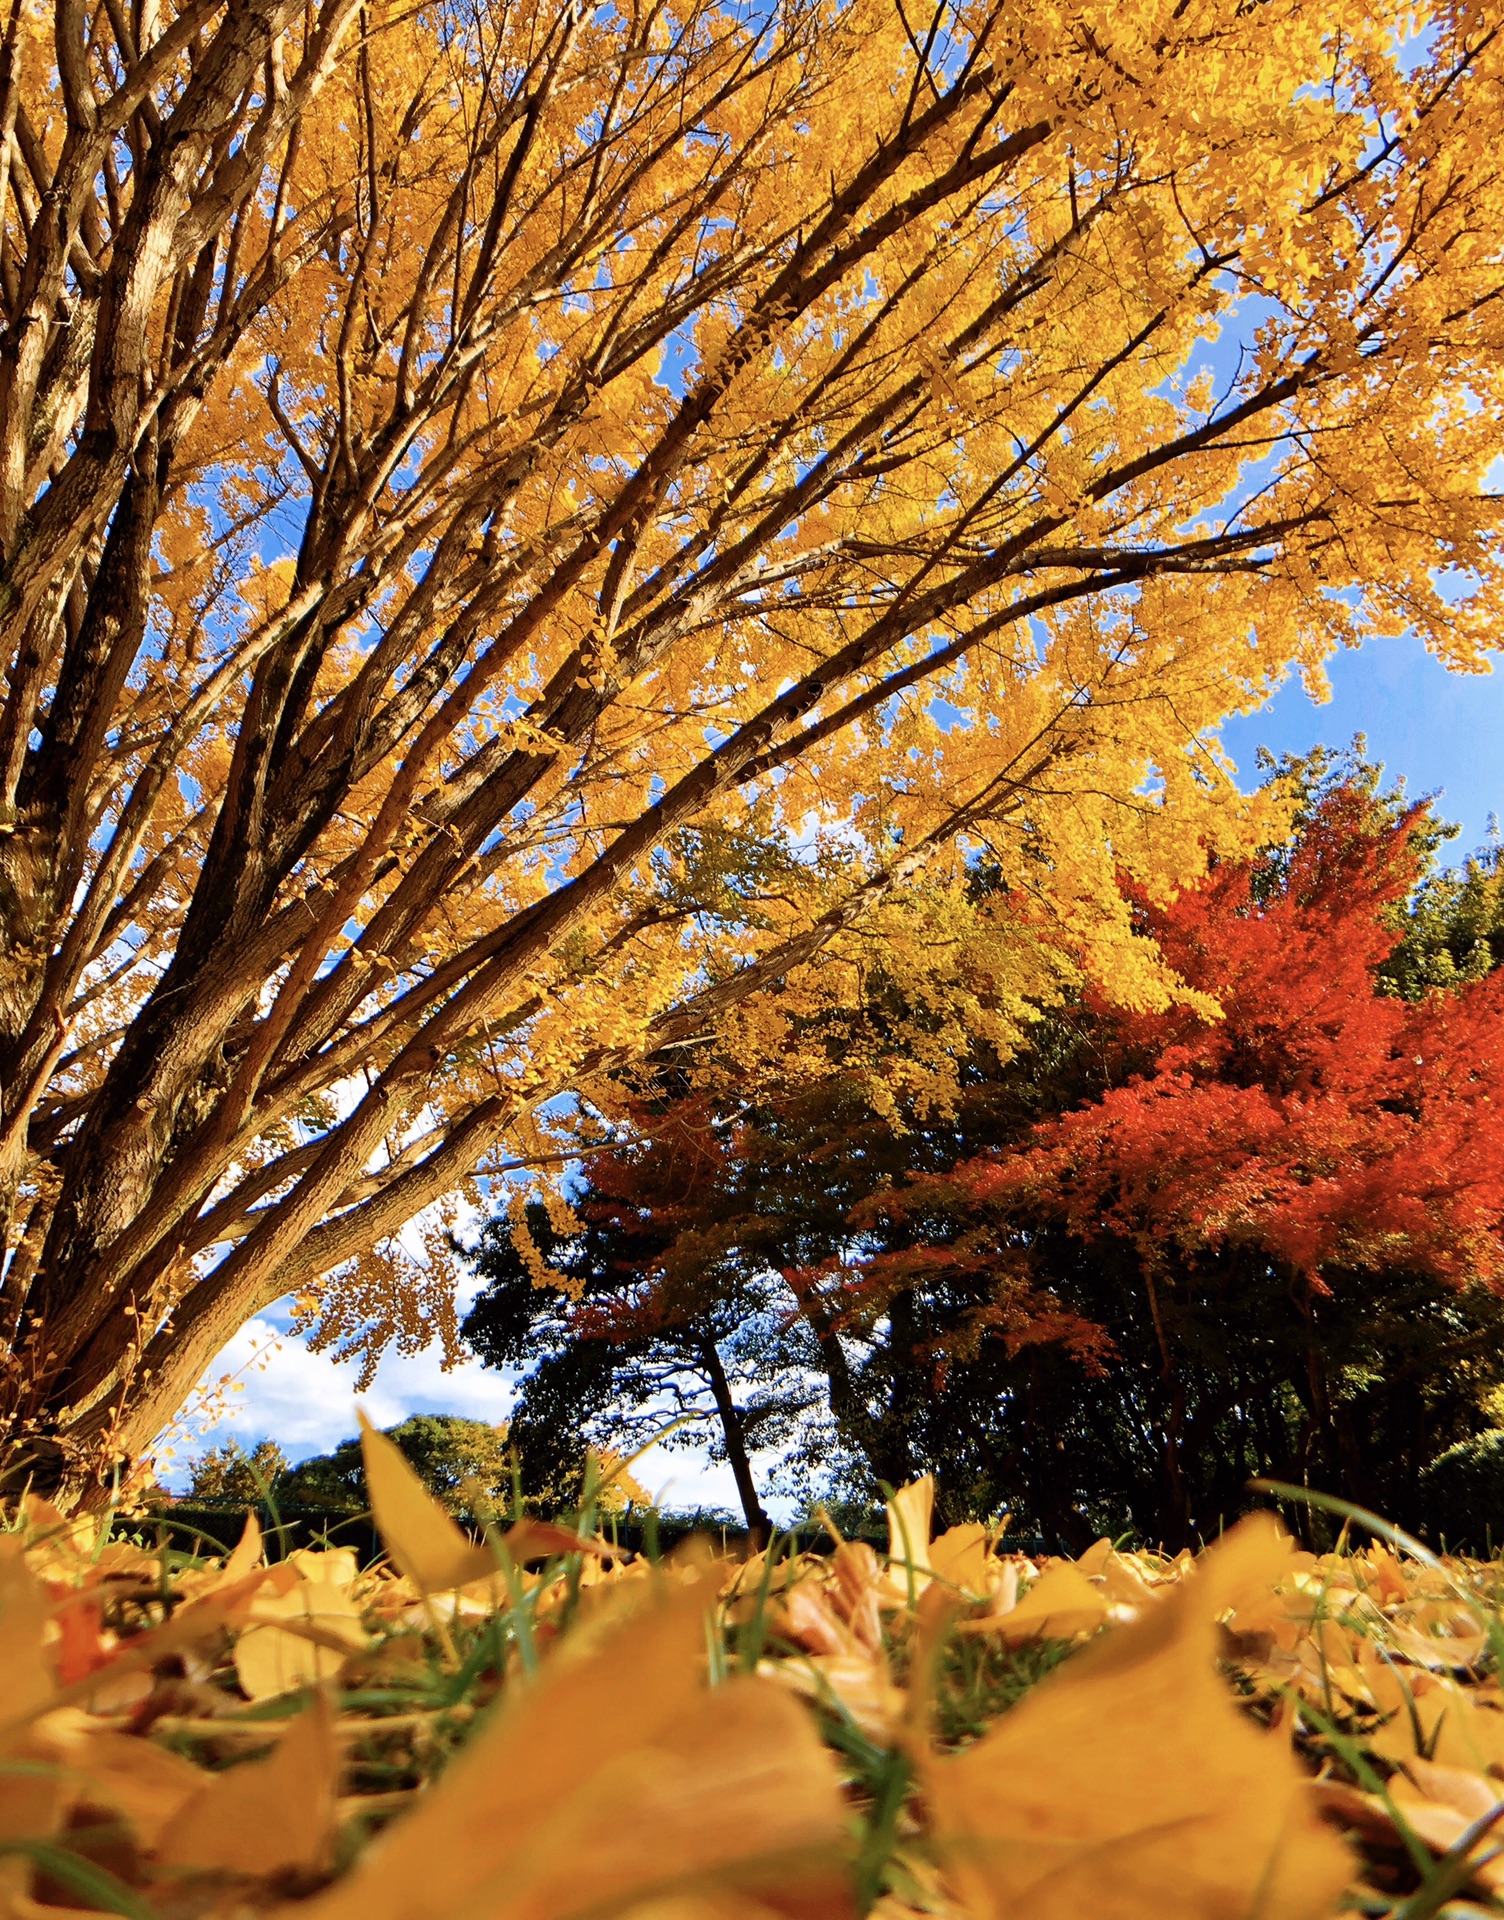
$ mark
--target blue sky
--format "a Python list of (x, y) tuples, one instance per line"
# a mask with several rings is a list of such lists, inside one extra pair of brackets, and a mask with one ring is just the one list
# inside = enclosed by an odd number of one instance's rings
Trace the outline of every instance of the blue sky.
[(1485, 839), (1491, 813), (1504, 817), (1504, 654), (1496, 655), (1496, 672), (1480, 675), (1448, 672), (1412, 638), (1371, 640), (1358, 650), (1341, 652), (1328, 665), (1333, 698), (1320, 706), (1309, 700), (1298, 681), (1290, 680), (1267, 706), (1253, 715), (1236, 717), (1224, 727), (1224, 738), (1246, 788), (1256, 780), (1255, 753), (1260, 744), (1282, 752), (1304, 752), (1317, 743), (1344, 747), (1359, 731), (1367, 736), (1368, 758), (1384, 763), (1390, 780), (1402, 775), (1412, 795), (1439, 794), (1439, 813), (1464, 829), (1442, 856), (1456, 862)]

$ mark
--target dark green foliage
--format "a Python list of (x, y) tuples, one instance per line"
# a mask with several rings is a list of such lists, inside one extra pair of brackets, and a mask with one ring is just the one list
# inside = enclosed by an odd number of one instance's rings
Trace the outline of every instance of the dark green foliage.
[(1422, 1497), (1430, 1524), (1426, 1531), (1432, 1539), (1445, 1542), (1449, 1549), (1495, 1554), (1504, 1544), (1504, 1429), (1490, 1428), (1453, 1445), (1437, 1457), (1422, 1476)]
[(1504, 848), (1497, 840), (1468, 859), (1462, 868), (1427, 876), (1408, 912), (1400, 945), (1380, 972), (1401, 993), (1412, 998), (1436, 988), (1448, 989), (1481, 978), (1504, 961)]
[(681, 1114), (671, 1151), (656, 1158), (661, 1212), (613, 1204), (610, 1188), (616, 1170), (605, 1168), (580, 1234), (561, 1241), (541, 1207), (530, 1208), (526, 1225), (535, 1245), (563, 1279), (564, 1287), (537, 1285), (505, 1219), (489, 1225), (474, 1258), (485, 1284), (465, 1324), (466, 1337), (486, 1364), (523, 1371), (509, 1429), (528, 1497), (546, 1511), (574, 1501), (590, 1445), (640, 1443), (678, 1418), (687, 1421), (668, 1444), (704, 1444), (733, 1467), (747, 1527), (765, 1533), (768, 1524), (748, 1458), (757, 1447), (786, 1442), (815, 1396), (798, 1371), (806, 1357), (798, 1330), (784, 1326), (777, 1309), (777, 1276), (722, 1261), (715, 1222), (696, 1223), (679, 1236), (665, 1230), (665, 1217), (679, 1208), (693, 1209), (721, 1156), (714, 1131), (698, 1111)]

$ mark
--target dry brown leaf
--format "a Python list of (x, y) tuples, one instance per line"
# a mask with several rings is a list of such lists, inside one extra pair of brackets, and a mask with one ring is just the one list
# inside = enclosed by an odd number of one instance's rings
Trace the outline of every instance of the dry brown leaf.
[(376, 1524), (394, 1563), (423, 1593), (433, 1594), (457, 1588), (496, 1572), (495, 1558), (488, 1548), (475, 1546), (430, 1494), (394, 1442), (377, 1431), (362, 1410), (359, 1415), (367, 1487)]
[(974, 1915), (996, 1920), (1200, 1920), (1259, 1915), (1282, 1920), (1326, 1920), (1349, 1875), (1350, 1861), (1342, 1842), (1318, 1822), (1296, 1762), (1241, 1715), (1215, 1668), (1215, 1623), (1234, 1595), (1280, 1574), (1289, 1549), (1275, 1528), (1260, 1516), (1234, 1530), (1206, 1555), (1202, 1573), (1045, 1681), (970, 1749), (929, 1765), (926, 1786), (938, 1840)]
[(212, 1777), (165, 1827), (156, 1850), (159, 1866), (260, 1876), (292, 1871), (315, 1874), (326, 1866), (333, 1836), (339, 1765), (331, 1707), (321, 1691), (307, 1710), (296, 1717), (268, 1757), (244, 1763)]

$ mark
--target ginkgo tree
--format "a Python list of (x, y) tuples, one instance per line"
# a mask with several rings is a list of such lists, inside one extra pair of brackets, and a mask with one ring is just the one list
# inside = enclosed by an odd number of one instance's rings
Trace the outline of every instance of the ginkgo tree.
[[(1259, 833), (1206, 737), (1218, 718), (1361, 631), (1410, 626), (1453, 665), (1477, 665), (1499, 605), (1492, 461), (1504, 339), (1502, 42), (1475, 6), (945, 3), (920, 16), (896, 0), (584, 5), (577, 0), (11, 2), (0, 61), (0, 1153), (6, 1429), (35, 1477), (84, 1489), (150, 1438), (234, 1328), (283, 1294), (368, 1346), (454, 1329), (443, 1269), (394, 1237), (477, 1175), (558, 1152), (559, 1095), (607, 1125), (610, 1069), (715, 1029), (753, 1059), (784, 1032), (762, 989), (782, 981), (813, 1002), (872, 947), (943, 953), (966, 860), (985, 847), (1033, 910), (988, 924), (964, 1010), (1000, 1037), (1063, 954), (1090, 953), (1130, 1002), (1168, 992), (1149, 944), (1134, 940), (1115, 875), (1158, 892)], [(738, 883), (742, 842), (791, 850), (765, 884)]]

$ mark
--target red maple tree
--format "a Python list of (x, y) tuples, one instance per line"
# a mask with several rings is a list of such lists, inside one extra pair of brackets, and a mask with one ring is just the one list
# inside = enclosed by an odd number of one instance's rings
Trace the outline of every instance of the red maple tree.
[(1255, 1243), (1322, 1294), (1324, 1269), (1402, 1265), (1460, 1285), (1504, 1276), (1504, 971), (1411, 1001), (1387, 991), (1380, 970), (1402, 938), (1401, 906), (1418, 877), (1420, 807), (1383, 821), (1362, 789), (1346, 786), (1326, 795), (1287, 856), (1222, 869), (1166, 907), (1138, 902), (1144, 925), (1185, 983), (1218, 1000), (1221, 1019), (1184, 1008), (1114, 1017), (1108, 1073), (1122, 1078), (1096, 1101), (1037, 1125), (1019, 1151), (969, 1162), (954, 1177), (978, 1202), (1041, 1202), (1079, 1232), (1115, 1231), (1133, 1237), (1147, 1258), (1168, 1242), (1185, 1254)]

